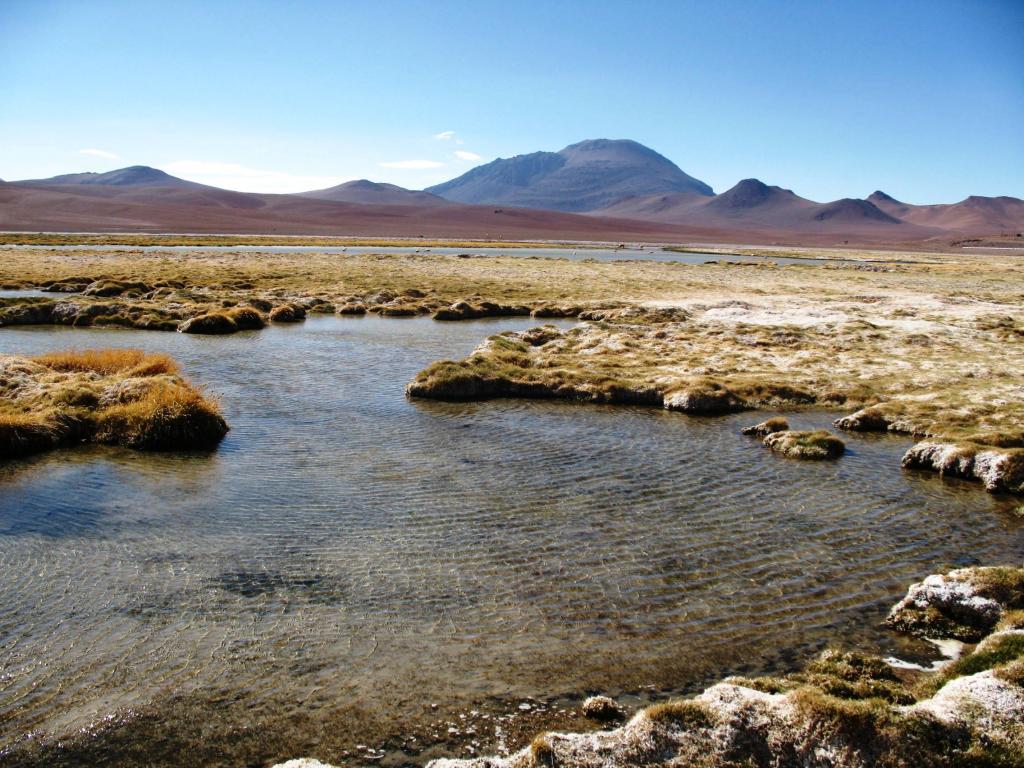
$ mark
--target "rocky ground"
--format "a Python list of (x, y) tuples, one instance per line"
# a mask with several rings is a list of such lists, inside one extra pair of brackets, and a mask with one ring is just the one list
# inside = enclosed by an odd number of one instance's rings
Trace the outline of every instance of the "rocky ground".
[[(464, 759), (437, 759), (427, 768), (610, 768), (655, 765), (721, 767), (732, 766), (866, 768), (877, 766), (1018, 766), (1024, 764), (1024, 579), (1024, 567), (967, 568), (933, 576), (913, 586), (891, 612), (887, 623), (900, 631), (928, 638), (954, 637), (977, 643), (958, 658), (931, 672), (853, 652), (826, 651), (801, 672), (782, 678), (729, 678), (693, 698), (658, 704), (638, 711), (616, 729), (584, 733), (542, 733), (526, 748), (510, 755)], [(611, 721), (623, 716), (614, 701), (597, 696), (583, 704), (591, 717)], [(321, 768), (324, 764), (309, 758), (281, 764), (275, 768)]]

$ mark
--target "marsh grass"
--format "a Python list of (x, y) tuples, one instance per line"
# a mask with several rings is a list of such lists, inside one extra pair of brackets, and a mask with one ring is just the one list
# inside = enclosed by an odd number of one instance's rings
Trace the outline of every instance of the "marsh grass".
[(653, 705), (644, 710), (647, 717), (655, 723), (665, 724), (686, 730), (702, 728), (713, 728), (719, 720), (717, 713), (707, 705), (699, 701), (684, 699), (666, 702)]
[(236, 307), (229, 310), (225, 313), (234, 323), (239, 330), (257, 330), (265, 327), (266, 321), (261, 313), (256, 309), (252, 307)]
[(0, 412), (0, 459), (8, 457), (24, 455), (49, 449), (56, 446), (60, 439), (60, 429), (52, 414), (47, 412), (34, 413)]
[(557, 764), (557, 757), (551, 742), (546, 734), (540, 734), (532, 740), (529, 747), (529, 751), (531, 760), (531, 764), (537, 768), (554, 768)]
[(294, 305), (281, 305), (273, 308), (268, 315), (271, 322), (280, 323), (287, 323), (300, 322), (305, 318), (306, 314), (305, 310), (301, 307)]
[(0, 458), (10, 458), (79, 442), (97, 442), (150, 450), (204, 449), (216, 446), (228, 429), (216, 403), (180, 376), (178, 366), (169, 356), (130, 349), (68, 350), (31, 357), (0, 356)]
[(143, 450), (177, 450), (210, 448), (218, 443), (228, 429), (216, 403), (192, 387), (161, 382), (150, 388), (142, 398), (105, 408), (96, 415), (95, 441), (113, 444)]
[(1006, 621), (1020, 620), (1020, 611), (1024, 611), (1024, 568), (1019, 568), (1007, 566), (996, 566), (984, 568), (977, 568), (971, 571), (970, 580), (979, 595), (995, 600), (1008, 608), (1012, 613), (1007, 614)]
[(850, 253), (831, 254), (902, 262), (882, 273), (858, 265), (749, 267), (651, 262), (598, 262), (493, 256), (464, 258), (430, 254), (219, 253), (132, 251), (135, 236), (115, 237), (124, 249), (68, 252), (31, 248), (8, 252), (0, 266), (0, 284), (75, 287), (113, 283), (132, 292), (153, 287), (141, 296), (85, 297), (68, 294), (52, 301), (0, 303), (0, 324), (30, 323), (97, 324), (168, 330), (198, 315), (230, 312), (225, 306), (252, 307), (264, 314), (283, 304), (319, 312), (426, 313), (465, 303), (475, 312), (489, 307), (531, 309), (535, 316), (579, 316), (593, 318), (577, 330), (561, 332), (510, 357), (482, 360), (501, 351), (480, 349), (457, 376), (483, 383), (476, 393), (569, 398), (599, 402), (655, 402), (659, 393), (722, 387), (734, 395), (734, 408), (871, 407), (883, 416), (876, 428), (979, 445), (1020, 448), (1024, 435), (1024, 334), (1024, 265), (1012, 258), (991, 256)]
[(743, 434), (762, 438), (770, 434), (778, 432), (787, 431), (790, 429), (789, 423), (785, 417), (774, 417), (759, 423), (744, 428), (740, 431)]
[(236, 332), (239, 328), (232, 316), (224, 312), (209, 312), (192, 317), (182, 323), (178, 328), (179, 332), (192, 334), (217, 335), (230, 334)]
[(149, 353), (136, 349), (112, 349), (71, 350), (44, 354), (31, 357), (30, 359), (55, 371), (66, 372), (90, 372), (106, 375), (121, 373), (132, 376), (153, 376), (159, 374), (178, 374), (178, 367), (175, 361), (166, 354)]
[(844, 699), (879, 699), (896, 704), (910, 704), (915, 700), (892, 668), (879, 658), (855, 652), (844, 652), (829, 649), (807, 665), (802, 673), (791, 676), (792, 680), (817, 689), (827, 695)]
[(797, 431), (787, 430), (773, 433), (764, 437), (763, 441), (771, 450), (791, 458), (806, 460), (826, 460), (839, 458), (845, 451), (845, 445), (842, 440), (829, 432), (824, 430), (808, 431)]

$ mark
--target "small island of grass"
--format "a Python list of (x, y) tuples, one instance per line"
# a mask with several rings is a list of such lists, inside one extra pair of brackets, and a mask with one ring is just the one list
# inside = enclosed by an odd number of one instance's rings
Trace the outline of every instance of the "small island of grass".
[(229, 429), (216, 404), (181, 376), (177, 364), (167, 355), (151, 354), (132, 349), (107, 349), (49, 353), (31, 357), (0, 355), (0, 461), (76, 443), (101, 443), (143, 450), (173, 450), (206, 449), (216, 446)]

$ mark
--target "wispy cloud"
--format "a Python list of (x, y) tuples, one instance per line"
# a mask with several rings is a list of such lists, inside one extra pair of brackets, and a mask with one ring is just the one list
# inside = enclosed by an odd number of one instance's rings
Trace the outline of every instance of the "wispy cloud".
[(462, 138), (458, 138), (455, 131), (445, 131), (434, 135), (434, 139), (445, 141), (454, 141), (455, 144), (460, 145), (465, 144)]
[(160, 166), (168, 173), (201, 183), (232, 190), (247, 192), (280, 193), (281, 194), (308, 191), (333, 186), (346, 180), (340, 177), (296, 174), (279, 171), (251, 168), (240, 164), (214, 161), (181, 160)]
[(405, 160), (401, 161), (395, 161), (378, 163), (380, 167), (394, 169), (416, 170), (433, 169), (443, 167), (445, 163), (429, 160)]
[(79, 153), (83, 155), (113, 160), (117, 160), (122, 159), (115, 153), (104, 150), (95, 148), (87, 148), (79, 150)]
[(478, 161), (483, 159), (482, 156), (474, 152), (463, 150), (457, 150), (453, 153), (458, 159), (466, 161)]

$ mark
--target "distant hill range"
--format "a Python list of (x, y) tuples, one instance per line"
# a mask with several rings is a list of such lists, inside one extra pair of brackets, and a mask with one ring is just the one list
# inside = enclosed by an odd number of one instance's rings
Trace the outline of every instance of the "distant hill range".
[(767, 185), (756, 179), (745, 179), (723, 193), (710, 197), (688, 194), (636, 197), (628, 198), (594, 212), (603, 215), (687, 225), (710, 225), (741, 229), (778, 229), (798, 231), (813, 229), (855, 229), (899, 226), (902, 220), (878, 208), (871, 201), (847, 198), (827, 203), (818, 203), (799, 196), (790, 190)]
[(823, 244), (947, 244), (962, 239), (1024, 232), (1024, 201), (1011, 197), (970, 197), (953, 204), (911, 205), (878, 191), (864, 199), (847, 198), (823, 203), (801, 197), (790, 190), (748, 178), (719, 194), (658, 153), (633, 141), (599, 139), (580, 142), (556, 152), (538, 152), (489, 162), (445, 183), (419, 191), (362, 179), (321, 190), (285, 195), (234, 192), (185, 180), (148, 166), (133, 166), (104, 173), (66, 174), (50, 178), (0, 183), (0, 230), (203, 232), (505, 238), (679, 241), (693, 240)]
[(18, 182), (19, 184), (37, 186), (75, 186), (80, 185), (141, 188), (202, 188), (204, 185), (178, 178), (158, 169), (146, 166), (132, 166), (103, 173), (90, 172), (60, 175), (44, 179), (29, 180)]
[(449, 205), (450, 201), (426, 191), (413, 191), (393, 184), (379, 183), (363, 179), (348, 182), (322, 190), (300, 193), (298, 194), (303, 197), (351, 203), (388, 205), (431, 206)]

